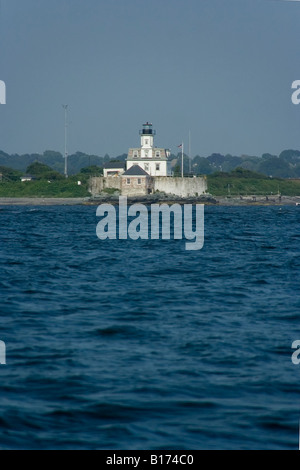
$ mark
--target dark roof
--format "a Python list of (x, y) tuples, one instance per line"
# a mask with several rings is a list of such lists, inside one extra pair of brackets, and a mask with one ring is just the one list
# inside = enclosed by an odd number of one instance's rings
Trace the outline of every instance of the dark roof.
[(133, 165), (131, 168), (124, 173), (123, 172), (123, 176), (149, 176), (149, 174), (138, 165)]
[(116, 169), (125, 168), (125, 163), (120, 161), (121, 162), (109, 162), (104, 164), (104, 169)]

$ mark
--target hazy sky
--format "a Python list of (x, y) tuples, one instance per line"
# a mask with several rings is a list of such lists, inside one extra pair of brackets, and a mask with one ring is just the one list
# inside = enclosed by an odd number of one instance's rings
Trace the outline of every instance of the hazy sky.
[(192, 137), (192, 155), (207, 156), (213, 152), (256, 155), (268, 152), (277, 154), (287, 148), (300, 148), (300, 107), (291, 103), (291, 83), (300, 79), (300, 2), (273, 0), (0, 0), (1, 7), (0, 34), (0, 79), (7, 83), (7, 105), (0, 105), (0, 149), (10, 153), (33, 153), (51, 149), (64, 152), (64, 118), (62, 103), (70, 106), (69, 153), (80, 151), (96, 154), (116, 156), (139, 144), (138, 132), (145, 121), (151, 121), (157, 131), (156, 145), (169, 148), (177, 153), (177, 147), (183, 139), (188, 148), (189, 129)]

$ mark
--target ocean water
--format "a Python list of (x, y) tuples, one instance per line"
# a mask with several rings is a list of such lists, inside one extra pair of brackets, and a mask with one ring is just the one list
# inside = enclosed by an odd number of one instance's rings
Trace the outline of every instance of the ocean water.
[(292, 342), (300, 338), (300, 250), (300, 209), (296, 207), (205, 207), (205, 245), (202, 251), (184, 251), (184, 241), (99, 241), (96, 236), (96, 207), (4, 207), (0, 208), (0, 338), (7, 346), (7, 366), (0, 366), (0, 449), (120, 449), (136, 450), (261, 449), (297, 449), (300, 411), (300, 367), (292, 364)]

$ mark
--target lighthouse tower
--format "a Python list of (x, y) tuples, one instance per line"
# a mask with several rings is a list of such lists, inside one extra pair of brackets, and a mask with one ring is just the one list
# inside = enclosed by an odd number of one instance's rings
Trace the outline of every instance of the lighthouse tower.
[(129, 170), (132, 166), (137, 165), (145, 171), (151, 176), (172, 176), (171, 164), (168, 160), (170, 153), (168, 150), (161, 148), (154, 147), (154, 138), (156, 133), (151, 123), (147, 122), (139, 132), (141, 140), (141, 148), (133, 148), (129, 149), (127, 161), (127, 170)]
[(141, 131), (140, 129), (141, 143), (142, 155), (149, 156), (149, 151), (150, 153), (154, 146), (154, 136), (156, 135), (156, 131), (153, 128), (152, 124), (151, 124), (147, 122), (147, 123), (143, 125), (143, 129)]

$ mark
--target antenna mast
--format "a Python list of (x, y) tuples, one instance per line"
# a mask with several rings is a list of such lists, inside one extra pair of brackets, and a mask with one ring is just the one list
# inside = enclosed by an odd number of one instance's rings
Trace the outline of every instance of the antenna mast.
[(189, 171), (190, 175), (192, 171), (192, 164), (191, 149), (191, 131), (189, 131)]
[(64, 173), (66, 178), (68, 178), (68, 157), (67, 144), (67, 140), (68, 122), (68, 105), (62, 105), (64, 109), (65, 113), (65, 149), (64, 153), (65, 163), (65, 169)]

